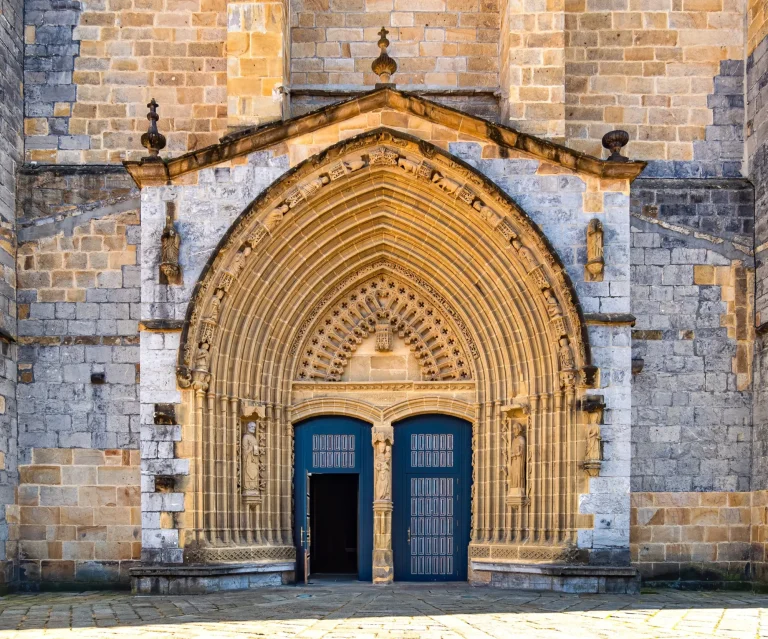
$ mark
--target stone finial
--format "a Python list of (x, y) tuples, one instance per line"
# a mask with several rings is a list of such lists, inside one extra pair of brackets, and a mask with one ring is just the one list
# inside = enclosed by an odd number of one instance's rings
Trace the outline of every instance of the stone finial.
[(142, 145), (149, 151), (149, 159), (156, 160), (160, 160), (159, 155), (159, 151), (166, 147), (166, 138), (158, 131), (157, 124), (159, 117), (157, 113), (158, 104), (153, 97), (147, 105), (149, 112), (147, 116), (149, 123), (148, 131), (142, 135), (140, 140)]
[(371, 66), (373, 72), (379, 76), (380, 84), (389, 84), (391, 75), (397, 71), (397, 62), (389, 56), (387, 52), (387, 48), (390, 43), (386, 37), (389, 32), (383, 26), (379, 33), (380, 37), (378, 45), (381, 50), (379, 56), (373, 62)]
[(607, 133), (603, 136), (602, 141), (603, 147), (611, 151), (611, 155), (607, 158), (608, 161), (615, 162), (629, 162), (628, 158), (620, 154), (620, 150), (629, 142), (629, 134), (623, 130), (615, 130)]

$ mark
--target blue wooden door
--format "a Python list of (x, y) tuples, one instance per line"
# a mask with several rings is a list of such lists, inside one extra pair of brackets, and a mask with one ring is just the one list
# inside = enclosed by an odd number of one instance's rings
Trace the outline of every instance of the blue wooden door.
[[(306, 420), (295, 426), (294, 505), (295, 509), (294, 538), (297, 549), (297, 581), (304, 581), (305, 554), (309, 552), (311, 564), (311, 530), (309, 524), (309, 504), (310, 474), (358, 474), (358, 502), (357, 506), (358, 520), (357, 540), (358, 550), (358, 579), (365, 581), (372, 581), (373, 523), (373, 451), (371, 441), (371, 425), (356, 419), (339, 416), (324, 416)], [(322, 513), (316, 513), (315, 517), (323, 517)]]
[(393, 482), (394, 494), (393, 533), (394, 579), (408, 581), (462, 581), (467, 579), (467, 556), (470, 530), (471, 460), (471, 425), (463, 420), (445, 415), (427, 415), (410, 418), (396, 424), (393, 451)]

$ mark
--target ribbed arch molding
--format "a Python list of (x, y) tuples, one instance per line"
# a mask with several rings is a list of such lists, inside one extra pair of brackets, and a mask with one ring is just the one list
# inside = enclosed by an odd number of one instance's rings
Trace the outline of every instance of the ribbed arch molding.
[[(533, 223), (509, 197), (467, 165), (427, 143), (393, 131), (378, 130), (347, 140), (300, 164), (265, 191), (233, 224), (201, 275), (187, 312), (177, 368), (179, 385), (186, 390), (196, 435), (192, 545), (248, 544), (291, 545), (292, 421), (313, 407), (338, 405), (356, 413), (354, 391), (341, 380), (348, 359), (362, 339), (372, 334), (386, 351), (387, 335), (397, 334), (413, 349), (421, 365), (421, 379), (406, 399), (394, 389), (389, 406), (375, 404), (382, 415), (401, 416), (415, 407), (445, 405), (473, 417), (473, 543), (525, 543), (559, 545), (574, 543), (577, 489), (577, 399), (594, 380), (584, 323), (573, 288), (557, 255)], [(267, 486), (262, 499), (246, 504), (237, 499), (236, 464), (227, 458), (240, 438), (241, 403), (258, 406), (265, 428)], [(527, 423), (529, 454), (527, 496), (523, 506), (510, 510), (505, 503), (505, 428), (512, 405), (521, 407)], [(386, 398), (386, 384), (376, 394)]]

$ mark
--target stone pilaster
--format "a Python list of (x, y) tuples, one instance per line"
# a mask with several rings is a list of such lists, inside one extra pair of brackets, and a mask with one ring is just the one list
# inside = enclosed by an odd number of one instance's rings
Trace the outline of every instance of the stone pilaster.
[(502, 107), (502, 121), (528, 133), (560, 141), (565, 139), (565, 66), (564, 15), (563, 0), (542, 3), (535, 0), (507, 0), (502, 7), (501, 31), (502, 35), (501, 67)]
[(227, 4), (227, 124), (231, 127), (258, 125), (281, 119), (282, 97), (278, 92), (284, 78), (284, 16), (281, 2), (258, 1), (254, 2), (232, 2)]
[(392, 521), (392, 448), (394, 437), (393, 427), (388, 424), (375, 425), (372, 431), (372, 444), (374, 448), (374, 539), (373, 562), (373, 582), (377, 584), (387, 584), (393, 582)]

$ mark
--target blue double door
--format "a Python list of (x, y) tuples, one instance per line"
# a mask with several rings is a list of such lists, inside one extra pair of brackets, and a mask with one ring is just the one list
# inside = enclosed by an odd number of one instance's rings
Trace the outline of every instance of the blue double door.
[[(395, 581), (447, 581), (467, 579), (467, 552), (469, 541), (471, 470), (471, 425), (462, 420), (444, 415), (423, 415), (396, 422), (393, 452), (393, 503), (392, 534)], [(304, 571), (356, 573), (359, 580), (370, 581), (372, 577), (373, 527), (373, 454), (370, 424), (347, 417), (328, 416), (310, 419), (295, 427), (295, 540), (298, 550), (297, 579), (304, 580)], [(354, 553), (354, 571), (350, 557)]]

